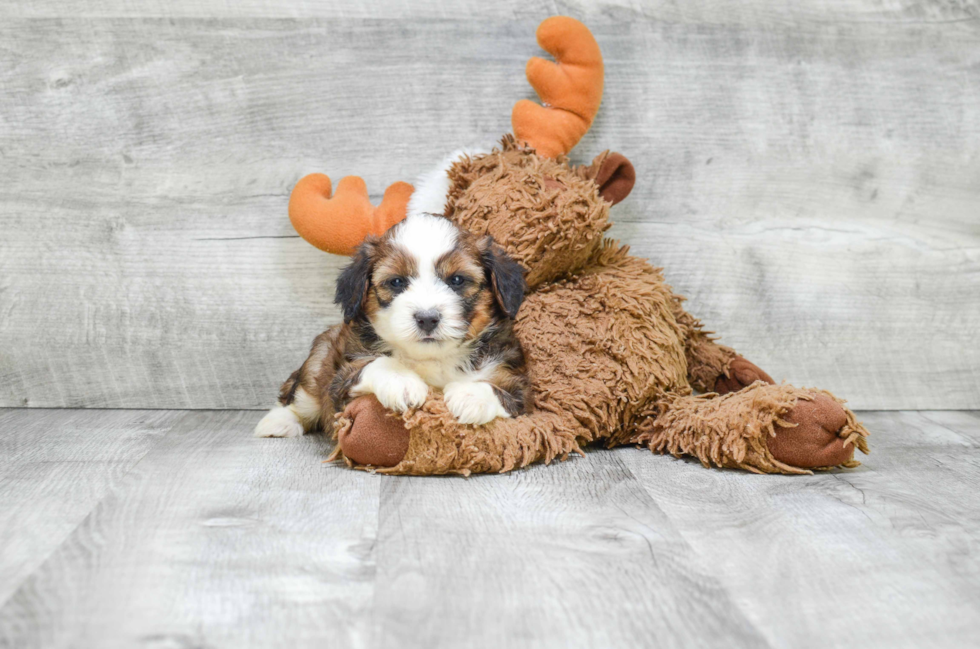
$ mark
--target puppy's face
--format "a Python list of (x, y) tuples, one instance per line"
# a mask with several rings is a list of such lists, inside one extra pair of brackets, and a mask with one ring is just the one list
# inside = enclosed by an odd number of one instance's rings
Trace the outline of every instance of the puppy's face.
[(411, 216), (389, 230), (383, 237), (366, 241), (338, 280), (336, 302), (343, 307), (346, 322), (365, 318), (385, 343), (413, 358), (436, 358), (451, 352), (478, 335), (498, 319), (515, 317), (525, 292), (523, 269), (495, 246), (490, 238), (477, 239), (461, 230), (444, 217), (422, 214)]

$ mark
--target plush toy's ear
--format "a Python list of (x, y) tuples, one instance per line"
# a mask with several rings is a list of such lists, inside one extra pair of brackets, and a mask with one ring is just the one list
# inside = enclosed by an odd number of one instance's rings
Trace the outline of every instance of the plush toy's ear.
[(403, 182), (396, 182), (388, 187), (379, 206), (375, 207), (371, 204), (364, 181), (360, 177), (352, 176), (341, 178), (335, 195), (331, 196), (331, 179), (324, 174), (311, 174), (301, 179), (294, 188), (290, 198), (288, 212), (293, 226), (304, 239), (319, 249), (335, 254), (350, 256), (369, 235), (380, 236), (392, 226), (405, 218), (409, 199), (414, 190), (412, 186)]
[(375, 246), (375, 240), (373, 236), (369, 236), (359, 247), (351, 263), (344, 268), (337, 280), (336, 291), (334, 302), (342, 308), (345, 323), (349, 323), (360, 314), (368, 291), (373, 265)]
[(588, 167), (580, 167), (576, 171), (579, 176), (593, 180), (599, 188), (599, 194), (607, 201), (613, 204), (620, 202), (628, 196), (634, 186), (636, 177), (635, 170), (630, 161), (622, 154), (606, 151), (596, 157)]
[(525, 269), (504, 252), (500, 247), (496, 245), (491, 237), (487, 236), (480, 241), (480, 246), (483, 264), (487, 277), (493, 291), (496, 302), (508, 318), (515, 318), (520, 307), (523, 302), (527, 287), (525, 279)]
[(536, 57), (531, 58), (525, 68), (528, 81), (538, 94), (544, 106), (528, 100), (520, 100), (515, 104), (512, 114), (512, 126), (516, 140), (529, 144), (541, 156), (554, 158), (568, 153), (589, 129), (598, 111), (603, 91), (604, 68), (600, 48), (588, 28), (580, 22), (570, 17), (558, 16), (546, 19), (539, 26), (536, 33), (538, 44), (555, 58), (555, 63)]

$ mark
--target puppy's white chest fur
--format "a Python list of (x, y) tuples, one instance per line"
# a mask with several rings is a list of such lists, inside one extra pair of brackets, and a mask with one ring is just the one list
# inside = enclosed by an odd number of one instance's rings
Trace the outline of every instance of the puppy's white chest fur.
[(441, 389), (451, 382), (470, 378), (472, 373), (467, 371), (465, 367), (462, 367), (469, 353), (460, 348), (455, 350), (450, 350), (444, 355), (438, 357), (419, 359), (396, 353), (394, 357), (403, 365), (417, 374), (424, 382), (430, 386)]

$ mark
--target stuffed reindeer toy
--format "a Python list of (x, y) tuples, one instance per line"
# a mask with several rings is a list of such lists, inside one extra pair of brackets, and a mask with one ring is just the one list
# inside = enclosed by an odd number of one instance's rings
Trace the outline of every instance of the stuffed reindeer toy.
[[(567, 457), (593, 443), (639, 446), (653, 452), (695, 457), (706, 466), (737, 468), (759, 473), (803, 474), (815, 469), (856, 466), (854, 448), (867, 453), (866, 430), (838, 398), (826, 391), (774, 384), (769, 375), (728, 347), (718, 344), (665, 281), (662, 270), (630, 254), (627, 247), (605, 238), (611, 208), (629, 195), (636, 178), (630, 162), (619, 153), (602, 153), (588, 166), (571, 166), (566, 156), (590, 127), (600, 105), (603, 87), (603, 62), (598, 44), (585, 26), (570, 17), (551, 17), (540, 24), (537, 41), (555, 60), (530, 59), (525, 73), (544, 105), (525, 100), (516, 103), (512, 116), (513, 135), (505, 135), (499, 147), (487, 152), (454, 154), (415, 189), (406, 183), (391, 184), (378, 207), (371, 205), (364, 182), (355, 176), (342, 179), (333, 194), (330, 178), (320, 174), (305, 177), (294, 189), (288, 208), (293, 225), (308, 242), (330, 253), (359, 256), (365, 244), (376, 246), (401, 220), (431, 213), (446, 218), (474, 247), (473, 255), (499, 254), (521, 265), (525, 294), (515, 313), (499, 312), (523, 353), (518, 371), (526, 377), (526, 403), (480, 424), (461, 421), (455, 388), (427, 386), (406, 407), (386, 408), (369, 389), (341, 391), (339, 375), (364, 352), (340, 341), (344, 328), (356, 327), (358, 315), (345, 309), (345, 323), (320, 336), (308, 361), (325, 380), (318, 382), (299, 370), (283, 385), (278, 408), (267, 416), (297, 422), (289, 435), (321, 427), (337, 436), (335, 457), (352, 466), (394, 474), (430, 474), (500, 472)], [(384, 301), (392, 292), (368, 276), (357, 299)], [(495, 280), (487, 269), (472, 272), (473, 289), (491, 286)]]

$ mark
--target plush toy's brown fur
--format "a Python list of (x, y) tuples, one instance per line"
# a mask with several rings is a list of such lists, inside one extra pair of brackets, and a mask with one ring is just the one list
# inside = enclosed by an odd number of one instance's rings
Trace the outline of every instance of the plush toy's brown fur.
[[(736, 467), (759, 472), (803, 473), (812, 468), (853, 464), (853, 447), (866, 451), (865, 430), (830, 393), (772, 384), (770, 377), (730, 349), (714, 343), (665, 282), (661, 271), (613, 241), (604, 238), (610, 206), (595, 181), (608, 155), (600, 156), (591, 167), (572, 169), (565, 158), (545, 159), (507, 137), (498, 151), (457, 163), (452, 169), (447, 215), (461, 226), (479, 235), (489, 234), (528, 270), (529, 293), (517, 317), (515, 331), (525, 348), (536, 412), (514, 419), (498, 419), (482, 428), (457, 424), (439, 395), (433, 391), (422, 408), (398, 417), (386, 412), (372, 397), (362, 397), (338, 422), (339, 445), (336, 454), (353, 464), (383, 466), (386, 474), (426, 474), (506, 471), (535, 462), (563, 458), (598, 439), (609, 445), (642, 444), (656, 452), (695, 456), (707, 466)], [(374, 451), (394, 445), (407, 450), (393, 467), (394, 458)], [(694, 395), (692, 389), (730, 392)]]
[[(591, 442), (644, 445), (654, 452), (694, 456), (707, 466), (734, 467), (765, 473), (804, 473), (815, 468), (855, 465), (854, 448), (867, 452), (866, 431), (838, 399), (826, 392), (773, 384), (770, 376), (729, 348), (717, 344), (664, 281), (661, 270), (629, 254), (627, 248), (605, 238), (610, 206), (628, 196), (635, 180), (633, 168), (623, 155), (604, 153), (587, 166), (572, 168), (564, 156), (591, 124), (602, 98), (602, 55), (587, 27), (568, 17), (546, 19), (538, 29), (539, 44), (555, 56), (555, 63), (532, 58), (527, 77), (547, 105), (518, 102), (512, 123), (520, 141), (508, 135), (498, 150), (453, 165), (446, 215), (462, 227), (478, 235), (489, 234), (527, 269), (529, 292), (514, 326), (525, 352), (536, 410), (531, 414), (475, 427), (457, 423), (436, 391), (422, 407), (398, 416), (386, 411), (372, 395), (358, 398), (337, 416), (334, 429), (339, 442), (334, 455), (357, 467), (378, 467), (391, 474), (434, 474), (508, 471), (534, 462), (564, 459)], [(371, 206), (361, 179), (343, 179), (334, 197), (327, 177), (311, 176), (297, 184), (289, 214), (301, 235), (322, 249), (348, 254), (365, 235), (401, 219), (411, 188), (400, 183), (390, 186), (380, 207)]]

